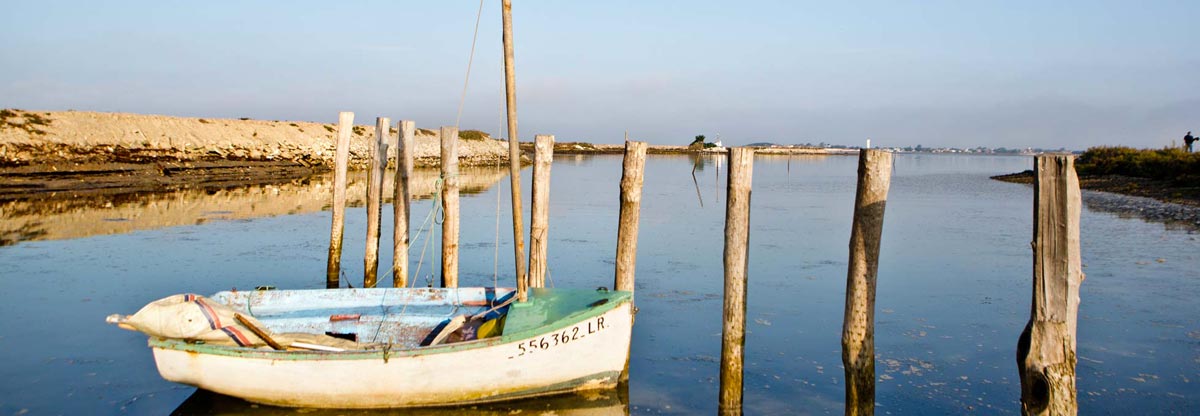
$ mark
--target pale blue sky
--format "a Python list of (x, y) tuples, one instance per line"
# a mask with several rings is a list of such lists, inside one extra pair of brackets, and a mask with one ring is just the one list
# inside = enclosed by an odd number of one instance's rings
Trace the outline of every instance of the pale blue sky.
[[(720, 135), (728, 145), (758, 141), (860, 144), (869, 136), (875, 145), (1062, 147), (1079, 149), (1108, 143), (1160, 148), (1200, 128), (1200, 1), (1005, 1), (837, 2), (761, 1), (624, 1), (584, 2), (513, 0), (521, 138), (554, 133), (559, 139), (619, 143), (624, 131), (653, 143), (687, 143), (694, 134)], [(360, 124), (371, 124), (375, 116), (411, 119), (428, 128), (454, 123), (478, 1), (375, 2), (163, 2), (27, 1), (6, 4), (0, 23), (0, 106), (33, 109), (115, 111), (206, 117), (244, 117), (334, 122), (337, 111), (354, 111)], [(475, 64), (461, 127), (498, 132), (504, 122), (499, 0), (486, 0)]]

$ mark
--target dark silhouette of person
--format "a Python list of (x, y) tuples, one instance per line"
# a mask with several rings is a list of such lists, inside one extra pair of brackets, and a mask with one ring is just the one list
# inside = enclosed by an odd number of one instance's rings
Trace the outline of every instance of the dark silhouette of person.
[(1188, 131), (1185, 137), (1184, 136), (1184, 141), (1186, 145), (1187, 152), (1192, 152), (1192, 146), (1195, 141), (1197, 141), (1197, 138), (1193, 137), (1191, 131)]

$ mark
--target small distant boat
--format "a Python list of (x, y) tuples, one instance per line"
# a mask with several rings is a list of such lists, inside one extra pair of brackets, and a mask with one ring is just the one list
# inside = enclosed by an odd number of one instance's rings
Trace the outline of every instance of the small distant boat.
[[(532, 289), (527, 303), (504, 302), (514, 296), (512, 288), (399, 288), (220, 292), (207, 300), (254, 318), (254, 326), (269, 333), (330, 335), (370, 346), (359, 350), (312, 346), (282, 350), (154, 337), (149, 340), (161, 376), (168, 380), (263, 404), (292, 407), (333, 408), (392, 408), (475, 404), (615, 387), (628, 361), (633, 317), (631, 292), (572, 289)], [(501, 318), (498, 336), (448, 343), (432, 341), (451, 329), (456, 316)]]

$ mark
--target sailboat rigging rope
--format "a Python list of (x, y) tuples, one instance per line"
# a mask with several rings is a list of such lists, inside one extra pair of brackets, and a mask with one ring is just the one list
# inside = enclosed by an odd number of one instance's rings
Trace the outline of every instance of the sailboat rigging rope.
[(440, 179), (435, 184), (434, 197), (432, 198), (433, 204), (427, 217), (418, 230), (417, 237), (413, 240), (419, 240), (421, 232), (424, 229), (426, 236), (426, 240), (422, 247), (421, 253), (419, 257), (418, 265), (415, 271), (413, 280), (415, 285), (416, 278), (419, 278), (421, 269), (423, 266), (423, 262), (426, 251), (430, 244), (432, 235), (432, 226), (436, 221), (436, 215), (441, 209), (440, 198), (442, 182)]
[[(435, 183), (433, 199), (433, 205), (426, 218), (418, 229), (415, 237), (411, 241), (420, 241), (421, 231), (425, 231), (426, 240), (422, 245), (421, 253), (418, 259), (418, 264), (413, 276), (411, 287), (415, 287), (422, 268), (425, 254), (432, 240), (432, 225), (444, 223), (445, 213), (441, 205), (441, 190), (446, 178), (439, 178)], [(468, 60), (463, 87), (456, 115), (455, 128), (459, 127), (465, 103), (477, 41), (479, 28), (481, 20), (484, 0), (480, 0)], [(498, 193), (497, 205), (496, 248), (493, 278), (495, 288), (498, 275), (499, 208), (500, 202)], [(377, 339), (382, 331), (382, 326), (387, 316), (385, 302), (387, 293), (385, 292), (380, 304), (383, 309), (379, 327), (373, 337)], [(397, 318), (403, 317), (411, 299), (405, 299), (402, 309)], [(455, 291), (456, 301), (461, 294)]]
[[(495, 229), (494, 252), (493, 288), (498, 287), (498, 266), (499, 252), (501, 215), (502, 193), (497, 185), (496, 192)], [(500, 107), (497, 129), (497, 137), (507, 138), (507, 132), (505, 128), (506, 116), (504, 109), (508, 102), (502, 100)], [(494, 162), (494, 169), (501, 170), (500, 159), (496, 158)]]
[[(417, 230), (415, 237), (410, 241), (420, 241), (422, 231), (425, 231), (426, 239), (419, 257), (418, 264), (411, 280), (412, 283), (410, 287), (415, 287), (417, 281), (422, 267), (425, 253), (432, 236), (432, 223), (436, 221), (436, 214), (440, 208), (440, 193), (442, 181), (439, 179), (435, 184), (435, 189), (433, 193), (433, 205), (430, 211)], [(373, 338), (371, 342), (376, 342), (382, 331), (382, 327), (387, 318), (386, 303), (385, 303), (388, 292), (386, 290), (380, 300), (381, 315), (380, 321)], [(397, 314), (396, 319), (398, 322), (404, 316), (411, 299), (411, 294), (404, 300), (401, 311)]]
[[(501, 198), (501, 194), (497, 188), (496, 208), (495, 212), (496, 217), (495, 226), (494, 257), (493, 288), (498, 287), (498, 268), (500, 224)], [(497, 159), (495, 163), (495, 166), (498, 171), (499, 168), (499, 160)]]
[(479, 26), (481, 18), (484, 2), (484, 0), (480, 0), (479, 9), (477, 13), (477, 19), (475, 25), (474, 33), (468, 61), (463, 90), (460, 99), (455, 125), (456, 129), (458, 128), (463, 110), (466, 95), (469, 83), (470, 75), (477, 39)]

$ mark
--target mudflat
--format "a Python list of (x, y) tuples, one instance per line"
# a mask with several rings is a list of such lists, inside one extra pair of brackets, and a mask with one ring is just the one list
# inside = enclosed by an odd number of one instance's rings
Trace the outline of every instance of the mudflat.
[[(1094, 192), (1084, 192), (1083, 197), (1085, 203), (1090, 209), (1115, 213), (1119, 215), (1138, 217), (1148, 221), (1180, 225), (1188, 229), (1200, 229), (1200, 187), (1166, 180), (1159, 180), (1118, 175), (1080, 175), (1079, 180), (1081, 189)], [(991, 179), (1015, 183), (1032, 184), (1034, 178), (1032, 170), (1018, 173), (994, 176)]]
[[(1200, 184), (1181, 184), (1166, 180), (1159, 180), (1118, 175), (1080, 175), (1079, 180), (1081, 189), (1149, 198), (1169, 203), (1200, 207)], [(993, 176), (992, 179), (1014, 183), (1032, 184), (1034, 175), (1031, 169), (1023, 172), (1004, 175)]]

